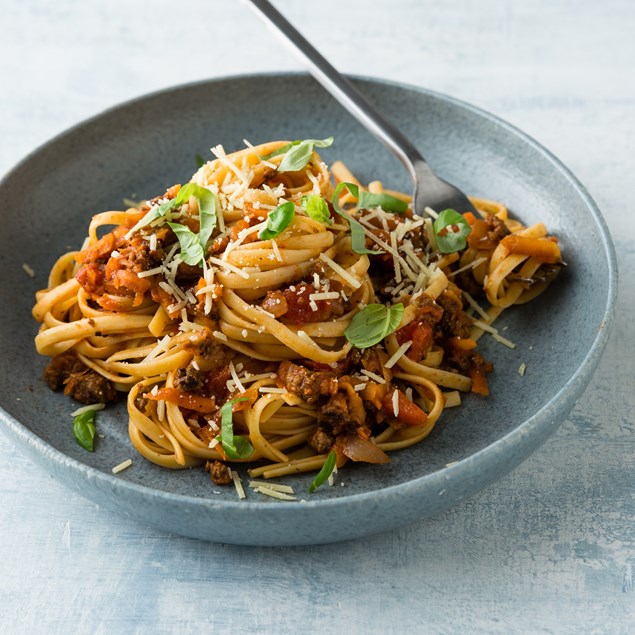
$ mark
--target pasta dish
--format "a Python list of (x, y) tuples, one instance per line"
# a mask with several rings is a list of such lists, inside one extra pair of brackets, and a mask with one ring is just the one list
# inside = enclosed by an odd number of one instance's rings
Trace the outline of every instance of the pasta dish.
[(37, 293), (33, 316), (42, 324), (34, 342), (39, 353), (52, 358), (44, 374), (48, 383), (95, 410), (127, 393), (128, 429), (132, 444), (143, 457), (163, 467), (178, 469), (205, 464), (216, 484), (231, 482), (230, 462), (249, 462), (251, 476), (273, 477), (340, 466), (350, 460), (381, 464), (390, 461), (389, 453), (418, 443), (428, 436), (445, 408), (459, 405), (464, 392), (488, 395), (488, 375), (494, 367), (478, 353), (478, 340), (484, 332), (513, 347), (492, 324), (505, 308), (529, 301), (542, 292), (563, 265), (558, 243), (541, 223), (526, 227), (511, 218), (503, 204), (472, 198), (479, 215), (452, 210), (429, 210), (426, 217), (413, 216), (408, 195), (385, 189), (379, 180), (363, 186), (340, 161), (328, 168), (315, 150), (332, 145), (329, 140), (276, 141), (226, 154), (221, 145), (212, 150), (216, 158), (202, 165), (188, 184), (171, 186), (163, 195), (122, 211), (104, 211), (93, 216), (83, 248), (61, 255), (50, 272), (47, 288)]

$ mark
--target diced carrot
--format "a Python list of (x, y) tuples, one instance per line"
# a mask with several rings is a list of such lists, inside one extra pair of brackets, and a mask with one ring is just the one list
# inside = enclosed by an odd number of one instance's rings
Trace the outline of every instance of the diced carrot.
[(201, 413), (209, 413), (216, 410), (216, 401), (214, 397), (206, 397), (181, 390), (177, 388), (171, 388), (165, 387), (160, 389), (154, 394), (149, 392), (144, 395), (145, 398), (155, 400), (163, 400), (177, 405), (181, 407)]
[(486, 375), (480, 372), (476, 369), (473, 369), (470, 374), (471, 380), (472, 380), (471, 391), (477, 394), (484, 396), (488, 396), (489, 392), (488, 381)]
[(383, 412), (389, 416), (396, 418), (400, 422), (412, 426), (417, 426), (424, 425), (427, 420), (427, 414), (413, 402), (409, 401), (403, 392), (397, 389), (398, 401), (398, 413), (395, 414), (393, 403), (393, 396), (395, 391), (384, 397), (382, 405)]
[(477, 342), (470, 338), (452, 337), (449, 341), (450, 344), (457, 349), (462, 350), (471, 350), (477, 346)]
[(491, 248), (488, 246), (484, 246), (480, 245), (480, 241), (486, 240), (489, 229), (489, 226), (487, 222), (483, 220), (474, 218), (474, 222), (470, 223), (472, 230), (468, 236), (467, 242), (470, 247), (477, 248)]

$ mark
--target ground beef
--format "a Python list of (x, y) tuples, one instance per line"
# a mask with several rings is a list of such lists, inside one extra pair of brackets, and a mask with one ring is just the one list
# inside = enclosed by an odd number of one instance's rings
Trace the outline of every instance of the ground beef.
[(490, 242), (498, 244), (503, 238), (511, 233), (506, 224), (506, 223), (497, 216), (493, 214), (488, 214), (485, 220), (489, 226), (489, 230), (486, 237), (490, 240)]
[(207, 375), (206, 373), (196, 369), (190, 364), (188, 366), (177, 369), (175, 376), (174, 385), (175, 387), (187, 392), (196, 393), (200, 393), (204, 387)]
[(155, 252), (151, 252), (149, 241), (144, 238), (141, 234), (137, 232), (118, 249), (119, 255), (117, 259), (117, 263), (120, 267), (128, 269), (137, 273), (151, 269), (159, 265), (162, 261), (162, 253)]
[(69, 377), (63, 392), (78, 401), (85, 404), (104, 403), (115, 401), (117, 397), (117, 393), (112, 383), (104, 377), (92, 370), (88, 370), (81, 373), (74, 373)]
[(117, 393), (112, 382), (85, 366), (71, 350), (53, 358), (44, 372), (44, 378), (52, 390), (58, 390), (64, 387), (64, 393), (84, 404), (107, 403), (117, 400)]
[(443, 309), (443, 314), (440, 322), (440, 326), (444, 334), (448, 337), (454, 337), (469, 338), (473, 322), (471, 318), (463, 310), (463, 303), (458, 290), (448, 289), (437, 298), (437, 302)]
[(134, 401), (134, 405), (140, 412), (145, 413), (149, 402), (149, 400), (144, 397), (140, 394), (138, 394), (135, 399)]
[(307, 441), (308, 445), (314, 449), (319, 453), (325, 453), (330, 450), (334, 442), (334, 437), (321, 427), (319, 427), (308, 437)]
[(445, 352), (450, 353), (444, 360), (442, 367), (447, 370), (455, 370), (469, 377), (474, 370), (485, 376), (493, 371), (493, 367), (492, 363), (487, 361), (474, 349), (468, 350), (462, 350), (454, 348)]
[[(368, 431), (366, 425), (366, 412), (361, 397), (353, 390), (346, 390), (346, 392), (337, 392), (322, 406), (318, 408), (318, 426), (329, 431), (335, 436), (344, 433), (354, 433), (368, 439)], [(348, 388), (345, 381), (342, 387)]]
[(44, 379), (52, 390), (56, 391), (62, 389), (65, 383), (69, 378), (71, 374), (81, 372), (87, 369), (73, 352), (68, 351), (54, 357), (44, 371)]
[(338, 389), (338, 383), (335, 373), (328, 371), (313, 371), (289, 361), (284, 361), (280, 363), (277, 374), (278, 384), (289, 392), (300, 396), (306, 403), (311, 404), (316, 403), (321, 395), (334, 395)]
[(210, 329), (206, 329), (193, 335), (185, 344), (185, 348), (194, 353), (195, 356), (203, 358), (212, 363), (212, 368), (219, 368), (227, 364), (233, 353), (215, 339)]
[(212, 481), (217, 485), (225, 485), (230, 484), (233, 482), (227, 466), (221, 461), (216, 460), (214, 461), (207, 461), (205, 465), (205, 470), (209, 472)]
[(478, 219), (472, 223), (472, 230), (467, 239), (469, 247), (479, 250), (494, 250), (500, 241), (500, 240), (511, 233), (504, 221), (492, 214), (488, 214), (484, 220)]
[(330, 429), (335, 434), (341, 431), (348, 422), (349, 418), (349, 410), (345, 395), (339, 392), (329, 398), (329, 401), (320, 408), (318, 414), (318, 422), (321, 427)]

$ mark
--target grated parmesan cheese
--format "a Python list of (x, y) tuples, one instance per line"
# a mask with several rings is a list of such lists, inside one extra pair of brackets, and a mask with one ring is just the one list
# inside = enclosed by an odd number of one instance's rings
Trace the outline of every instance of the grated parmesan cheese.
[(235, 486), (239, 499), (245, 499), (246, 495), (241, 480), (236, 471), (231, 470), (231, 476)]
[(271, 240), (272, 249), (274, 253), (275, 257), (279, 262), (283, 262), (283, 261), (279, 248), (275, 239)]
[(284, 388), (263, 386), (259, 387), (259, 392), (264, 393), (285, 394), (287, 394), (288, 391)]
[(509, 348), (513, 349), (517, 346), (512, 341), (500, 335), (497, 329), (479, 320), (475, 320), (474, 325), (486, 332), (491, 334), (492, 338)]
[(475, 268), (481, 264), (487, 261), (487, 257), (481, 257), (454, 271), (448, 274), (449, 277), (454, 276), (467, 270)]
[(515, 349), (516, 348), (516, 344), (515, 343), (496, 332), (496, 333), (492, 334), (493, 339), (506, 346), (511, 349)]
[(97, 411), (102, 410), (106, 407), (105, 403), (96, 403), (88, 405), (78, 408), (72, 412), (70, 416), (74, 417), (90, 411)]
[(412, 345), (412, 341), (403, 343), (385, 364), (385, 368), (392, 368), (407, 351)]
[(275, 315), (259, 306), (257, 306), (253, 308), (255, 308), (269, 317), (275, 319)]
[[(238, 233), (237, 240), (228, 244), (225, 250), (222, 255), (222, 261), (225, 263), (230, 252), (240, 246), (244, 241), (250, 234), (258, 232), (266, 227), (267, 222), (262, 222), (258, 224), (251, 227), (248, 227), (242, 230)], [(246, 217), (245, 220), (249, 221), (249, 217)]]
[(262, 486), (266, 487), (272, 490), (289, 494), (296, 494), (291, 486), (272, 482), (261, 481), (255, 480), (249, 480), (249, 487), (255, 489)]
[[(209, 261), (217, 265), (226, 269), (225, 273), (233, 272), (245, 279), (249, 279), (250, 275), (246, 272), (239, 268), (225, 261), (215, 257), (209, 257)], [(227, 249), (225, 253), (227, 253)]]
[(146, 271), (139, 271), (139, 273), (137, 273), (137, 278), (146, 278), (149, 276), (155, 276), (163, 271), (163, 265), (159, 266), (161, 267), (154, 267), (153, 269), (149, 269)]
[(372, 372), (365, 369), (363, 369), (359, 372), (371, 379), (381, 384), (385, 384), (386, 382), (384, 378)]
[(334, 480), (336, 475), (338, 471), (336, 464), (328, 478), (328, 482), (330, 488), (334, 485)]
[[(276, 165), (272, 163), (264, 159), (263, 159), (257, 155), (261, 163), (266, 166), (272, 169), (276, 169)], [(244, 145), (249, 148), (255, 152), (255, 148), (254, 147), (248, 140), (244, 139), (243, 140)]]
[(463, 295), (470, 305), (484, 320), (489, 320), (489, 315), (483, 310), (475, 299), (466, 291), (462, 290)]
[(230, 373), (236, 387), (240, 393), (245, 393), (246, 389), (241, 382), (236, 371), (233, 361), (229, 361), (229, 367)]
[(316, 344), (306, 332), (302, 330), (298, 330), (296, 335), (309, 344), (316, 346)]
[(132, 465), (132, 459), (128, 459), (112, 468), (112, 474), (116, 474), (128, 468)]
[(341, 297), (339, 292), (331, 291), (333, 292), (326, 292), (314, 293), (309, 295), (309, 301), (333, 300), (337, 299)]
[(23, 262), (22, 267), (25, 272), (29, 277), (34, 278), (35, 276), (35, 272), (28, 264), (24, 263)]
[(323, 253), (320, 253), (320, 259), (331, 267), (331, 269), (343, 278), (352, 288), (357, 289), (361, 287), (362, 283), (353, 276), (342, 267), (330, 258)]
[(527, 367), (525, 363), (523, 363), (519, 366), (518, 371), (518, 372), (520, 376), (524, 376)]
[(395, 417), (398, 417), (399, 413), (399, 394), (397, 390), (393, 391), (392, 399), (393, 413)]
[(260, 485), (253, 490), (264, 495), (281, 500), (294, 501), (298, 499), (294, 496), (273, 489), (264, 485)]
[(267, 373), (252, 375), (247, 373), (246, 375), (240, 378), (244, 385), (246, 383), (251, 383), (265, 379), (274, 379), (277, 377), (276, 373)]
[(220, 144), (210, 149), (211, 151), (217, 158), (221, 164), (227, 167), (243, 182), (249, 184), (249, 180), (248, 175), (239, 169), (234, 162), (233, 162), (227, 157), (223, 146)]

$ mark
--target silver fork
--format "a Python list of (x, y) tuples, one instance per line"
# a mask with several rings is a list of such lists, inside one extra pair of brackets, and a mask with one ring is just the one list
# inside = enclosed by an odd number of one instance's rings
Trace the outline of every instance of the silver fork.
[(426, 206), (438, 212), (450, 208), (460, 212), (477, 211), (464, 193), (439, 177), (433, 172), (419, 151), (399, 129), (389, 121), (343, 76), (311, 45), (268, 0), (245, 0), (265, 22), (274, 27), (294, 49), (307, 64), (310, 72), (323, 87), (402, 162), (412, 177), (414, 187), (413, 194), (413, 213), (424, 216)]

